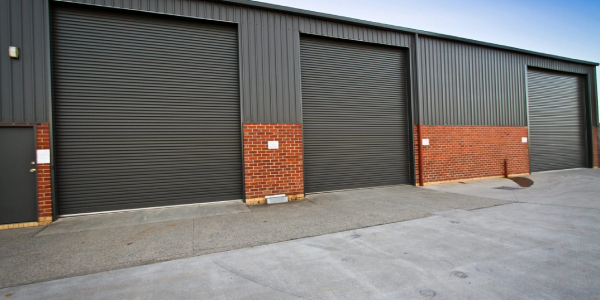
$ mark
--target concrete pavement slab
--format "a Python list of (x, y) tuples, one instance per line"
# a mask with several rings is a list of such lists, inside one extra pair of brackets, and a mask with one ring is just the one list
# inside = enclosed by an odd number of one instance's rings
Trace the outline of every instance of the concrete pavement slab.
[(433, 191), (410, 186), (394, 186), (326, 194), (308, 195), (307, 200), (273, 205), (246, 206), (234, 205), (203, 205), (191, 210), (187, 207), (175, 208), (86, 216), (64, 219), (50, 225), (40, 232), (32, 229), (17, 229), (0, 232), (0, 278), (0, 287), (5, 287), (93, 273), (199, 255), (262, 245), (272, 243), (425, 217), (438, 211), (459, 208), (467, 210), (510, 203), (501, 200)]
[(143, 266), (4, 289), (0, 290), (0, 295), (11, 295), (11, 299), (163, 299), (167, 298), (180, 299), (595, 299), (600, 292), (600, 215), (598, 211), (583, 208), (517, 203), (472, 211), (450, 210), (427, 218), (254, 247)]
[(311, 195), (304, 201), (272, 206), (251, 206), (252, 213), (209, 217), (196, 220), (195, 241), (195, 254), (205, 254), (295, 239), (384, 224), (426, 217), (437, 211), (459, 208), (468, 210), (511, 203), (497, 200), (447, 193), (432, 192), (411, 186), (356, 190), (356, 195), (349, 191), (340, 192), (344, 198), (337, 198), (337, 193)]
[[(28, 252), (28, 246), (15, 244), (39, 241), (41, 248), (68, 258), (60, 262), (57, 256), (47, 256), (47, 267), (65, 265), (56, 271), (64, 277), (75, 272), (68, 267), (81, 268), (80, 262), (89, 262), (87, 272), (103, 267), (116, 270), (1, 289), (0, 294), (13, 299), (165, 299), (457, 299), (596, 299), (600, 292), (600, 211), (598, 207), (600, 188), (597, 169), (533, 174), (534, 185), (524, 190), (511, 185), (511, 180), (497, 179), (474, 182), (434, 186), (438, 191), (412, 187), (388, 188), (371, 193), (324, 194), (311, 196), (305, 201), (281, 205), (249, 207), (250, 213), (200, 217), (181, 225), (183, 235), (160, 223), (119, 228), (84, 231), (78, 233), (30, 237), (36, 232), (30, 231), (17, 235), (6, 235), (0, 247), (9, 246), (3, 253)], [(156, 249), (171, 242), (179, 252), (167, 247), (162, 256), (178, 253), (183, 257), (207, 253), (211, 254), (122, 269), (129, 264), (142, 264), (122, 245), (114, 252), (107, 251), (108, 261), (118, 262), (108, 267), (101, 258), (105, 248), (114, 245), (107, 237), (125, 230), (121, 243), (129, 244), (134, 237), (165, 230), (167, 237), (157, 234), (157, 241), (146, 241)], [(0, 261), (2, 269), (15, 258), (22, 265), (9, 265), (12, 271), (26, 266), (25, 273), (1, 278), (4, 283), (34, 281), (52, 277), (46, 274), (37, 278), (22, 260), (34, 257), (4, 255)], [(82, 238), (102, 238), (88, 250), (77, 252), (73, 245)], [(469, 195), (483, 195), (512, 200), (516, 192), (521, 202), (505, 205), (503, 201)], [(146, 251), (148, 262), (162, 258)], [(140, 239), (138, 247), (134, 252), (143, 252), (146, 244)], [(379, 222), (389, 223), (381, 226), (364, 227)], [(184, 245), (181, 238), (193, 241)], [(90, 255), (99, 256), (98, 260), (90, 259)], [(66, 253), (77, 259), (71, 261)], [(504, 186), (516, 189), (497, 189)]]
[(125, 267), (139, 265), (172, 259), (193, 256), (193, 219), (173, 222), (148, 224), (99, 230), (40, 236), (24, 239), (14, 239), (0, 243), (0, 283), (4, 285), (11, 283), (15, 284), (38, 281), (48, 278), (64, 277), (66, 274), (79, 275)]
[(157, 223), (189, 219), (200, 217), (247, 212), (251, 212), (242, 201), (225, 201), (223, 202), (207, 203), (181, 206), (138, 210), (91, 215), (85, 215), (72, 217), (62, 218), (53, 223), (37, 234), (39, 236), (101, 229)]
[[(550, 205), (558, 205), (600, 209), (599, 193), (598, 186), (600, 186), (600, 169), (576, 169), (572, 170), (568, 170), (534, 173), (523, 177), (527, 178), (533, 181), (533, 186), (525, 188), (521, 187), (512, 180), (504, 178), (489, 179), (473, 181), (466, 181), (462, 183), (454, 183), (425, 186), (426, 189), (468, 195), (513, 201), (518, 201)], [(501, 189), (507, 187), (512, 189)]]

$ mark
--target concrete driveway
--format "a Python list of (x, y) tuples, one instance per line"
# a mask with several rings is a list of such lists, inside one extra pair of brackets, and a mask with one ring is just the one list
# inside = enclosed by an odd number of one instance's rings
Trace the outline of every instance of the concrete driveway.
[(100, 273), (2, 289), (0, 294), (11, 299), (394, 299), (599, 299), (600, 290), (600, 170), (581, 170), (536, 174), (529, 177), (534, 181), (532, 187), (522, 187), (509, 179), (494, 179), (426, 187), (419, 190), (437, 190), (439, 194), (460, 199), (466, 195), (478, 195), (508, 200), (512, 197), (519, 202), (475, 210), (451, 209), (434, 213), (431, 217), (258, 246)]
[(391, 223), (426, 217), (440, 211), (455, 209), (469, 210), (510, 203), (502, 200), (440, 192), (405, 185), (314, 195), (309, 196), (307, 200), (275, 205), (248, 206), (240, 202), (226, 202), (198, 205), (66, 218), (57, 221), (46, 227), (0, 230), (0, 288), (100, 272), (194, 256), (231, 250)]

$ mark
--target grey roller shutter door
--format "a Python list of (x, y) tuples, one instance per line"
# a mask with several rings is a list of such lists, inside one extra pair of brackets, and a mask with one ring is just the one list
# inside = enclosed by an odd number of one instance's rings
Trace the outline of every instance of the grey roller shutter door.
[(408, 109), (407, 102), (405, 52), (398, 48), (314, 37), (301, 37), (301, 67), (304, 149), (304, 166), (305, 188), (306, 193), (356, 188), (409, 183)]
[(527, 80), (528, 88), (530, 147), (530, 166), (532, 172), (586, 167), (584, 113), (583, 79), (580, 75), (534, 70), (528, 70)]
[(159, 16), (70, 6), (56, 6), (54, 10), (53, 37), (54, 121), (55, 126), (57, 201), (60, 215), (238, 199), (242, 198), (242, 167), (238, 63), (237, 28), (232, 26)]

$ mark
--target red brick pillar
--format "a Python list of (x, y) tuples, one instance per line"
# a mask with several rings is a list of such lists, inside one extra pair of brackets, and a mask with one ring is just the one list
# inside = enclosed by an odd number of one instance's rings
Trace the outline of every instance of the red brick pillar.
[[(287, 195), (290, 201), (304, 198), (303, 165), (302, 124), (247, 123), (243, 125), (245, 185), (246, 204), (255, 204), (266, 203), (265, 196), (283, 194)], [(278, 141), (278, 149), (268, 149), (268, 141)]]
[[(38, 188), (38, 219), (39, 225), (46, 225), (52, 222), (52, 205), (50, 164), (37, 164)], [(48, 123), (43, 123), (36, 126), (37, 144), (37, 150), (50, 149), (49, 134), (49, 127)]]

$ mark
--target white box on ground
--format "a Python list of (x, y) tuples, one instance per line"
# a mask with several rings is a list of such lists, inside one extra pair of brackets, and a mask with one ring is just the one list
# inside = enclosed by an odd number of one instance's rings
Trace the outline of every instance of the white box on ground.
[(422, 145), (429, 145), (429, 139), (423, 139), (422, 141)]
[(278, 142), (279, 141), (268, 141), (268, 149), (279, 149)]
[(266, 196), (267, 204), (271, 204), (282, 203), (288, 202), (288, 198), (285, 194), (282, 194), (278, 195)]

